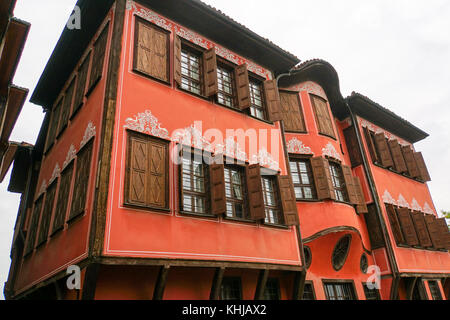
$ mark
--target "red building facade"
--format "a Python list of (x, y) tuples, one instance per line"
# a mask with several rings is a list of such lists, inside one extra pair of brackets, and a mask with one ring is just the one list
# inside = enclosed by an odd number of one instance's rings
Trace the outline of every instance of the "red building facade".
[[(344, 99), (339, 90), (339, 80), (334, 68), (322, 59), (299, 64), (299, 59), (199, 1), (167, 1), (157, 4), (147, 1), (102, 1), (100, 5), (78, 1), (87, 26), (77, 31), (65, 30), (31, 99), (48, 111), (27, 168), (28, 180), (17, 222), (20, 231), (6, 292), (7, 298), (116, 299), (399, 299), (448, 297), (449, 254), (448, 233), (437, 216), (426, 182), (430, 180), (421, 154), (414, 151), (413, 144), (427, 136), (424, 132), (358, 93)], [(67, 268), (76, 265), (81, 270), (79, 291), (66, 289)], [(371, 290), (366, 283), (379, 270), (379, 289)], [(75, 38), (78, 46), (67, 51)]]

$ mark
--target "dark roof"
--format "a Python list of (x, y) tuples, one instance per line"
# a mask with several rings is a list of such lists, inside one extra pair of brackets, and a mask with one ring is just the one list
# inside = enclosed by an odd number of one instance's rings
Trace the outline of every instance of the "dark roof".
[[(300, 62), (297, 57), (277, 46), (267, 39), (263, 38), (216, 9), (198, 0), (138, 0), (138, 2), (160, 14), (222, 45), (228, 49), (261, 65), (277, 74), (287, 71)], [(78, 0), (77, 5), (81, 8), (82, 21), (83, 25), (81, 30), (70, 30), (65, 28), (56, 46), (31, 98), (31, 102), (49, 108), (54, 101), (79, 60), (84, 51), (112, 4), (115, 0)]]
[(429, 136), (428, 134), (386, 108), (373, 101), (369, 98), (361, 94), (354, 92), (352, 92), (351, 96), (347, 97), (346, 99), (350, 107), (354, 113), (371, 122), (378, 126), (383, 128), (396, 135), (412, 143), (414, 143), (424, 139)]

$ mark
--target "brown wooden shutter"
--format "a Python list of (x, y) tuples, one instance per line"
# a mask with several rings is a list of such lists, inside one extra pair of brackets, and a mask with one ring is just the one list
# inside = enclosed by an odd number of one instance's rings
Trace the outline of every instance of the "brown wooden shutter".
[(450, 250), (450, 235), (447, 223), (445, 218), (440, 218), (436, 220), (437, 228), (439, 231), (439, 235), (441, 242), (441, 246), (443, 249)]
[(254, 164), (246, 166), (246, 173), (249, 201), (250, 215), (252, 219), (256, 220), (265, 219), (265, 208), (262, 188), (261, 173), (261, 169), (259, 164)]
[(401, 150), (401, 146), (398, 142), (397, 140), (391, 140), (388, 142), (390, 148), (393, 160), (395, 165), (395, 169), (400, 173), (407, 172), (407, 169), (405, 161)]
[(130, 135), (128, 145), (129, 151), (127, 172), (128, 174), (126, 196), (126, 202), (129, 204), (146, 205), (148, 197), (149, 165), (149, 145), (148, 141), (134, 135)]
[(210, 175), (211, 197), (211, 208), (212, 214), (217, 215), (223, 215), (226, 211), (226, 200), (225, 185), (224, 168), (224, 164), (210, 164), (209, 167)]
[(61, 180), (58, 195), (56, 208), (55, 213), (55, 217), (53, 223), (52, 234), (62, 229), (64, 226), (68, 205), (67, 199), (69, 198), (72, 181), (73, 171), (74, 167), (72, 162), (67, 168), (65, 168), (61, 175)]
[(311, 158), (311, 165), (313, 173), (317, 194), (319, 200), (327, 199), (331, 199), (335, 200), (336, 198), (335, 194), (328, 162), (325, 158), (320, 157)]
[(214, 95), (218, 93), (217, 67), (217, 59), (215, 49), (215, 47), (211, 48), (211, 49), (204, 51), (203, 56), (204, 76), (205, 92), (205, 96), (209, 97)]
[(402, 151), (408, 170), (409, 175), (414, 178), (420, 177), (420, 173), (416, 163), (412, 149), (408, 146), (402, 146)]
[(57, 184), (56, 180), (47, 190), (44, 205), (44, 209), (42, 215), (38, 237), (37, 245), (40, 245), (46, 242), (48, 237), (50, 224), (55, 201), (56, 190)]
[(430, 181), (431, 181), (431, 179), (423, 158), (423, 156), (421, 152), (414, 152), (413, 154), (416, 161), (416, 162), (420, 176), (420, 179), (425, 182)]
[(90, 92), (102, 77), (103, 70), (105, 58), (106, 48), (108, 38), (109, 22), (104, 28), (99, 37), (96, 41), (94, 45), (94, 49), (93, 60), (90, 77), (89, 83), (89, 87), (88, 92)]
[(90, 61), (91, 53), (89, 53), (83, 62), (78, 71), (77, 78), (77, 82), (74, 101), (72, 110), (71, 117), (76, 113), (83, 104), (84, 100), (86, 85), (87, 78)]
[(373, 163), (380, 163), (380, 158), (379, 160), (378, 154), (376, 150), (372, 136), (368, 128), (367, 127), (363, 127), (365, 138), (369, 152)]
[(362, 164), (362, 157), (360, 151), (358, 142), (354, 126), (352, 126), (347, 128), (343, 130), (345, 140), (346, 142), (347, 149), (350, 157), (352, 167), (354, 167), (358, 166)]
[(444, 245), (441, 238), (440, 233), (440, 228), (438, 224), (437, 219), (434, 215), (425, 215), (424, 217), (429, 234), (434, 248), (436, 249), (440, 249), (444, 248)]
[(419, 212), (412, 212), (411, 215), (414, 225), (420, 244), (420, 246), (426, 248), (431, 247), (433, 246), (429, 235), (428, 232), (423, 214)]
[(386, 209), (388, 217), (395, 240), (397, 244), (406, 244), (405, 238), (404, 238), (399, 221), (398, 222), (397, 212), (394, 207), (394, 206), (390, 204), (386, 204)]
[(379, 154), (381, 158), (381, 164), (385, 167), (391, 167), (393, 166), (393, 162), (388, 146), (384, 133), (380, 132), (382, 133), (379, 133), (375, 134), (375, 141)]
[(299, 223), (298, 213), (296, 203), (296, 199), (293, 185), (292, 180), (289, 176), (278, 176), (278, 183), (280, 190), (280, 195), (283, 211), (285, 224), (289, 226), (294, 225), (298, 225)]
[(167, 189), (167, 181), (168, 183), (167, 174), (168, 170), (167, 166), (168, 160), (167, 162), (168, 152), (167, 145), (156, 141), (152, 141), (148, 144), (150, 149), (148, 153), (150, 156), (149, 162), (150, 162), (149, 172), (148, 191), (147, 193), (148, 197), (147, 204), (151, 206), (166, 208), (168, 200), (166, 191)]
[(314, 95), (310, 95), (318, 127), (319, 133), (335, 138), (335, 134), (332, 121), (331, 119), (326, 100), (325, 100), (320, 97)]
[(398, 216), (401, 227), (407, 244), (411, 246), (415, 246), (419, 245), (419, 242), (413, 222), (410, 215), (410, 210), (407, 208), (398, 208), (397, 213), (398, 211)]
[(350, 203), (355, 204), (355, 205), (359, 203), (359, 198), (358, 200), (357, 192), (354, 185), (354, 181), (351, 169), (350, 167), (345, 165), (341, 165), (344, 179)]
[(235, 75), (237, 92), (238, 106), (242, 110), (249, 108), (251, 104), (250, 98), (249, 79), (247, 66), (245, 63), (235, 68)]
[(60, 117), (60, 113), (62, 106), (63, 102), (62, 98), (55, 106), (53, 110), (51, 112), (51, 119), (49, 125), (47, 139), (46, 143), (45, 152), (48, 152), (52, 145), (53, 145), (55, 138), (56, 140), (56, 135), (58, 127)]
[(376, 208), (374, 204), (367, 205), (367, 214), (364, 215), (364, 219), (365, 219), (371, 244), (372, 249), (380, 248), (385, 246), (384, 238), (381, 230), (381, 226), (378, 218)]
[(66, 91), (64, 99), (64, 102), (62, 107), (60, 120), (58, 128), (58, 132), (57, 136), (59, 136), (67, 126), (70, 115), (72, 102), (75, 88), (75, 83), (76, 79), (74, 78)]
[(281, 105), (278, 88), (276, 80), (266, 80), (263, 85), (264, 89), (265, 99), (269, 118), (270, 121), (277, 121), (282, 120)]
[(182, 48), (181, 39), (177, 34), (174, 39), (174, 79), (176, 83), (180, 86), (182, 85), (181, 64), (181, 50)]
[(290, 92), (282, 91), (279, 93), (280, 97), (281, 105), (282, 119), (285, 125), (285, 130), (288, 131), (301, 132), (305, 132), (306, 130), (302, 109), (298, 92)]
[(357, 195), (358, 201), (356, 208), (357, 213), (366, 213), (368, 212), (368, 208), (366, 204), (366, 202), (363, 191), (360, 181), (358, 177), (353, 177), (355, 190)]
[(85, 212), (86, 200), (87, 195), (87, 191), (89, 184), (89, 176), (91, 165), (92, 152), (93, 146), (93, 142), (91, 141), (77, 154), (77, 158), (75, 179), (75, 183), (69, 220), (71, 220)]
[(35, 203), (30, 223), (28, 227), (28, 234), (26, 247), (25, 251), (25, 255), (26, 255), (33, 251), (35, 245), (37, 230), (41, 213), (43, 204), (43, 196), (41, 196)]

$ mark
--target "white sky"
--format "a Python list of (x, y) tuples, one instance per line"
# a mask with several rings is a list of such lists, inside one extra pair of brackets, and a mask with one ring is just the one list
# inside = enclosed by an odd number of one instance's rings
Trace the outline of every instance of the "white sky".
[[(346, 0), (279, 0), (275, 1), (267, 0), (203, 0), (220, 11), (305, 61), (314, 58), (321, 58), (331, 63), (339, 73), (342, 95), (346, 97), (355, 91), (363, 94), (399, 115), (430, 134), (429, 138), (416, 144), (416, 150), (422, 151), (433, 181), (429, 185), (437, 210), (450, 210), (450, 202), (448, 182), (450, 175), (450, 89), (450, 2), (445, 0), (412, 1), (402, 0), (374, 0), (370, 1)], [(77, 0), (18, 0), (14, 15), (33, 24), (14, 80), (15, 84), (30, 89), (30, 97)], [(6, 191), (9, 178), (9, 173), (0, 187), (0, 297), (3, 297), (3, 287), (8, 275), (10, 263), (10, 247), (20, 196)], [(26, 102), (10, 140), (35, 143), (43, 118), (42, 108)]]

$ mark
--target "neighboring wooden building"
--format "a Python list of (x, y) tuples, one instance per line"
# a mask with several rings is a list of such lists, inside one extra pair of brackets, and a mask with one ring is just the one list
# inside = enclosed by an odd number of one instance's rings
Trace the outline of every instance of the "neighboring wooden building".
[[(21, 226), (22, 242), (12, 248), (16, 260), (8, 281), (9, 299), (358, 299), (400, 299), (444, 296), (450, 274), (448, 234), (437, 216), (426, 182), (430, 180), (421, 154), (413, 151), (413, 143), (426, 138), (427, 134), (358, 93), (344, 99), (339, 90), (339, 79), (333, 67), (322, 59), (300, 63), (299, 59), (198, 0), (143, 1), (79, 1), (84, 23), (82, 30), (65, 30), (30, 100), (48, 111), (29, 164), (20, 168), (29, 173), (21, 210), (27, 218)], [(73, 264), (81, 268), (81, 291), (66, 289), (67, 268)], [(381, 290), (370, 290), (366, 284), (373, 264), (381, 270)]]

